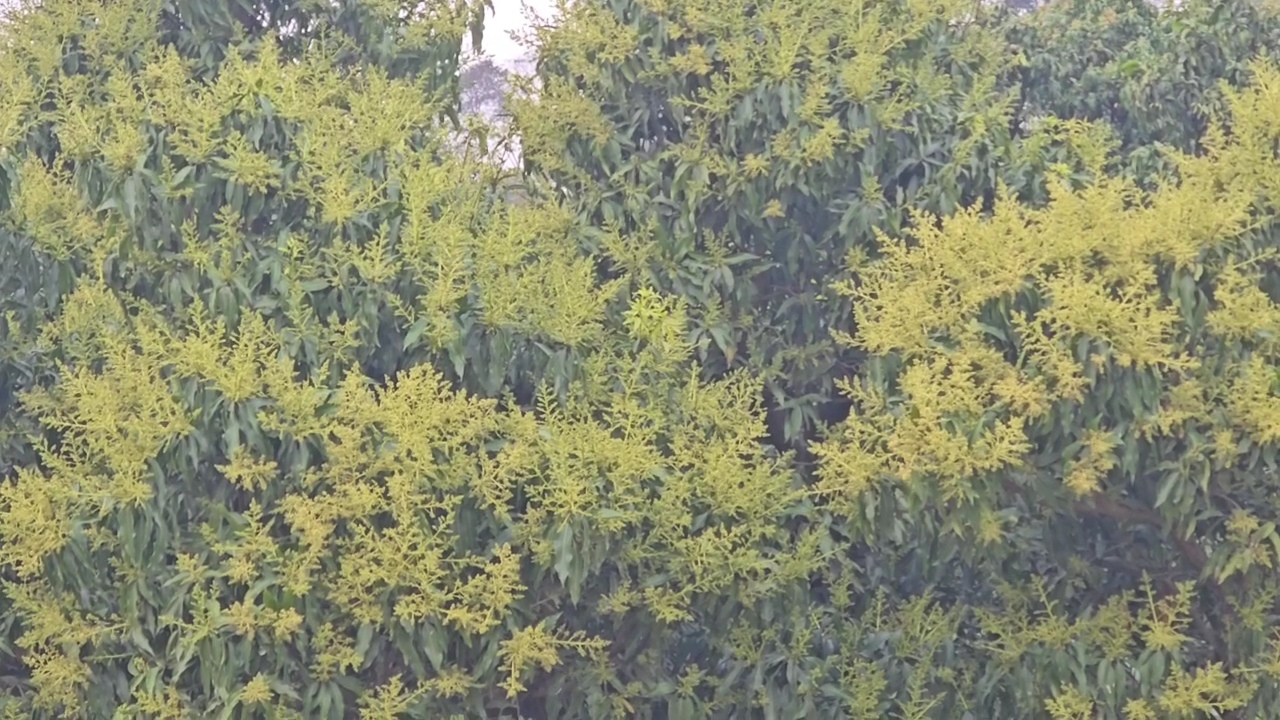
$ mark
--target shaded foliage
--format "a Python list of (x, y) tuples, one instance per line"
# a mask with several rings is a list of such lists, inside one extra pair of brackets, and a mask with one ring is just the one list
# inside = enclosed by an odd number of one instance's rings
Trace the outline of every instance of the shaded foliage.
[(1164, 144), (1185, 152), (1195, 151), (1213, 113), (1223, 111), (1221, 85), (1238, 86), (1248, 79), (1250, 63), (1259, 57), (1280, 60), (1280, 32), (1271, 13), (1252, 0), (1233, 0), (1215, 3), (1184, 3), (1170, 10), (1144, 0), (1084, 0), (1053, 3), (1018, 19), (1011, 25), (1010, 42), (1026, 49), (1027, 61), (1020, 74), (1019, 124), (1027, 125), (1045, 116), (1101, 122), (1112, 129), (1120, 143), (1118, 153), (1137, 179), (1152, 179), (1173, 170), (1161, 158), (1157, 147)]

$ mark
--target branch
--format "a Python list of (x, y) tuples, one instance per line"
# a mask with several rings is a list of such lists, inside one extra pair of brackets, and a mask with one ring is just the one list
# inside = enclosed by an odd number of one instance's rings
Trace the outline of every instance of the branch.
[[(1079, 511), (1097, 515), (1125, 523), (1147, 524), (1163, 531), (1165, 523), (1163, 518), (1153, 509), (1131, 503), (1122, 502), (1098, 490), (1091, 494), (1086, 501), (1077, 502), (1074, 507)], [(1197, 573), (1201, 575), (1208, 561), (1206, 553), (1198, 544), (1180, 537), (1173, 533), (1166, 533), (1167, 537), (1177, 548), (1185, 560), (1194, 568)]]

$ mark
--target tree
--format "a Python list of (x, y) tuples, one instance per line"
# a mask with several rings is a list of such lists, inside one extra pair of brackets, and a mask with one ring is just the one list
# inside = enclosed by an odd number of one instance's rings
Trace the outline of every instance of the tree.
[[(4, 183), (0, 262), (4, 285), (5, 475), (0, 498), (5, 713), (27, 717), (323, 717), (474, 716), (664, 708), (705, 642), (693, 630), (714, 620), (717, 652), (730, 641), (721, 619), (760, 625), (760, 598), (798, 594), (818, 562), (817, 535), (779, 531), (806, 505), (790, 459), (759, 444), (758, 384), (743, 374), (711, 384), (691, 380), (682, 303), (598, 280), (567, 212), (553, 203), (504, 204), (493, 188), (501, 169), (449, 149), (453, 97), (437, 71), (455, 64), (472, 6), (447, 3), (408, 18), (388, 3), (270, 4), (271, 18), (298, 17), (318, 6), (333, 14), (280, 36), (249, 23), (228, 26), (215, 4), (176, 8), (149, 0), (97, 3), (51, 0), (7, 25), (0, 75), (9, 102), (0, 145)], [(415, 70), (405, 55), (431, 61)]]
[[(579, 2), (540, 32), (540, 77), (518, 83), (513, 113), (530, 154), (518, 203), (479, 123), (458, 124), (461, 40), (483, 9), (475, 3), (313, 2), (171, 4), (157, 0), (51, 0), (17, 15), (0, 47), (0, 83), (10, 101), (0, 118), (0, 432), (0, 669), (9, 717), (628, 717), (1039, 718), (1267, 717), (1277, 703), (1275, 450), (1280, 71), (1264, 60), (1203, 63), (1215, 36), (1231, 37), (1235, 54), (1268, 47), (1276, 16), (1260, 12), (1249, 29), (1192, 6), (1170, 16), (1133, 13), (1117, 31), (1100, 5), (1012, 16), (949, 2)], [(1125, 74), (1067, 42), (1031, 47), (1061, 26), (1114, 39), (1150, 29), (1151, 58), (1205, 68), (1161, 108), (1204, 106), (1204, 121), (1097, 109), (1162, 88), (1187, 68)]]
[(1280, 547), (1273, 490), (1276, 449), (1275, 323), (1280, 316), (1275, 272), (1278, 115), (1266, 110), (1279, 100), (1276, 67), (1256, 64), (1251, 88), (1224, 92), (1230, 114), (1211, 125), (1199, 156), (1168, 152), (1181, 179), (1144, 194), (1127, 178), (1103, 172), (1109, 147), (1092, 147), (1091, 185), (1075, 192), (1059, 180), (1043, 209), (1019, 204), (1006, 190), (988, 217), (975, 208), (948, 218), (921, 217), (904, 239), (884, 238), (882, 257), (841, 289), (856, 300), (859, 345), (871, 356), (865, 371), (845, 387), (856, 407), (849, 420), (819, 448), (819, 485), (848, 523), (845, 532), (888, 552), (895, 536), (925, 565), (929, 585), (945, 588), (957, 567), (969, 569), (990, 593), (969, 596), (977, 631), (992, 639), (992, 658), (975, 670), (977, 687), (999, 688), (1001, 707), (1030, 708), (1051, 689), (1050, 716), (1068, 717), (1202, 717), (1211, 710), (1261, 718), (1280, 700), (1276, 640), (1271, 631)]
[[(58, 176), (53, 192), (62, 192), (71, 180), (87, 193), (91, 209), (107, 202), (146, 228), (140, 251), (154, 264), (177, 244), (177, 229), (193, 221), (202, 237), (208, 237), (220, 204), (227, 200), (243, 214), (249, 197), (242, 184), (218, 184), (233, 178), (228, 167), (211, 165), (226, 125), (255, 110), (252, 148), (237, 148), (241, 154), (278, 140), (271, 131), (291, 118), (280, 118), (271, 101), (307, 89), (306, 73), (299, 71), (290, 87), (259, 88), (254, 65), (297, 62), (306, 51), (345, 71), (377, 65), (389, 80), (408, 74), (418, 89), (437, 99), (430, 111), (456, 117), (457, 57), (466, 30), (478, 33), (479, 4), (440, 5), (428, 13), (405, 14), (393, 3), (288, 1), (256, 3), (129, 2), (115, 8), (69, 2), (30, 4), (14, 8), (6, 26), (6, 95), (13, 99), (5, 119), (5, 210), (12, 210), (11, 196), (18, 166), (33, 154)], [(51, 255), (37, 254), (29, 236), (10, 232), (3, 237), (5, 261), (0, 268), (0, 305), (10, 316), (3, 348), (12, 361), (0, 363), (0, 470), (11, 458), (32, 461), (19, 439), (31, 428), (13, 410), (14, 394), (42, 373), (12, 342), (15, 323), (28, 330), (58, 308), (85, 265), (68, 247)], [(251, 283), (239, 288), (221, 281), (211, 290), (188, 279), (183, 286), (145, 288), (181, 308), (185, 296), (217, 294), (217, 303), (233, 316), (238, 306), (250, 306)], [(251, 232), (264, 237), (293, 222), (304, 205), (271, 189), (252, 202), (260, 216)], [(149, 63), (153, 74), (135, 81), (170, 104), (154, 108), (157, 127), (127, 127), (141, 114), (153, 109), (137, 98), (111, 103), (131, 92), (121, 81)], [(258, 109), (247, 108), (246, 94), (261, 89), (269, 99)], [(50, 232), (69, 245), (85, 238), (66, 237), (66, 228), (56, 225)], [(188, 85), (159, 76), (170, 70), (199, 90), (187, 97)], [(155, 187), (165, 187), (164, 204), (147, 205)], [(221, 83), (213, 81), (225, 65), (232, 69)], [(59, 152), (72, 160), (69, 166), (54, 163)], [(257, 183), (270, 174), (259, 166)], [(264, 60), (258, 57), (260, 46), (271, 52)], [(297, 164), (276, 172), (298, 173)], [(236, 108), (219, 108), (227, 102), (241, 103)], [(77, 214), (63, 222), (83, 222)]]
[(1277, 58), (1280, 51), (1280, 30), (1272, 14), (1252, 0), (1206, 3), (1194, 2), (1166, 8), (1146, 0), (1092, 0), (1051, 4), (1010, 24), (1010, 43), (1026, 49), (1027, 60), (1020, 80), (1019, 123), (1045, 116), (1107, 123), (1120, 141), (1118, 154), (1135, 178), (1146, 181), (1174, 171), (1161, 160), (1160, 145), (1168, 145), (1185, 152), (1195, 152), (1213, 113), (1223, 112), (1221, 83), (1238, 88), (1249, 76), (1249, 64), (1258, 56)]

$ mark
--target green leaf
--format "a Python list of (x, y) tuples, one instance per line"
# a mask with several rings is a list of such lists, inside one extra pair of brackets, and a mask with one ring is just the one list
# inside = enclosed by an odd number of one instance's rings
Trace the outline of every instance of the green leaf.
[(426, 318), (418, 318), (411, 326), (404, 339), (402, 349), (407, 351), (416, 345), (426, 328), (428, 323)]
[(563, 522), (554, 541), (555, 559), (554, 570), (562, 583), (567, 582), (574, 559), (574, 540), (573, 527), (567, 522)]

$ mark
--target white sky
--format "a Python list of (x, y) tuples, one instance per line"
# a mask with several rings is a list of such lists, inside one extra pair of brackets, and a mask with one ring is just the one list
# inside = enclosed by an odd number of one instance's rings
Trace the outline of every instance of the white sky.
[(483, 48), (494, 60), (500, 66), (511, 68), (525, 59), (526, 51), (508, 36), (511, 31), (523, 28), (526, 19), (524, 9), (526, 4), (538, 14), (544, 17), (550, 16), (554, 7), (554, 0), (493, 0), (494, 12), (486, 18)]

